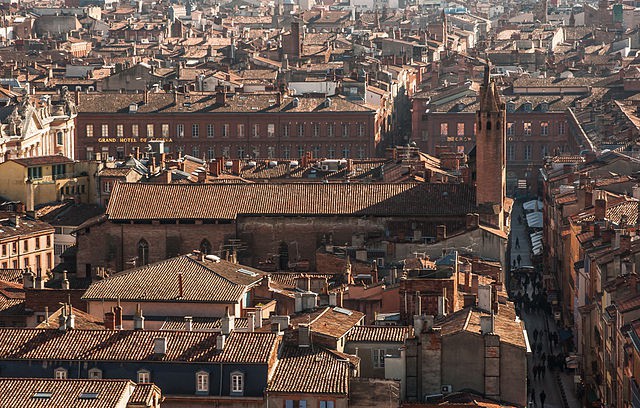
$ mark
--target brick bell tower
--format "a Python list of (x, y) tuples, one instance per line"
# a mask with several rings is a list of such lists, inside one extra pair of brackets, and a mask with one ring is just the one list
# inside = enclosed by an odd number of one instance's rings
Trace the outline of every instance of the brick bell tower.
[(505, 104), (501, 100), (496, 84), (490, 78), (490, 67), (488, 61), (485, 67), (483, 84), (480, 89), (479, 109), (476, 113), (476, 202), (482, 222), (504, 230), (504, 206), (506, 191), (506, 114)]

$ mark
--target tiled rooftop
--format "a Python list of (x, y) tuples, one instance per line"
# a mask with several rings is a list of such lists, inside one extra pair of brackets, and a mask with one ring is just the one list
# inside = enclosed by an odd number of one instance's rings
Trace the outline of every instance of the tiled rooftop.
[(120, 405), (123, 401), (131, 403), (135, 401), (144, 401), (153, 390), (160, 392), (154, 384), (137, 385), (130, 380), (124, 379), (97, 380), (81, 379), (71, 379), (61, 380), (41, 378), (0, 378), (0, 385), (0, 406), (7, 408), (20, 408), (24, 407), (35, 408), (67, 407), (82, 408), (111, 408)]
[(333, 394), (346, 394), (348, 391), (351, 363), (340, 354), (318, 347), (306, 347), (288, 346), (283, 348), (273, 378), (269, 387), (269, 392), (295, 393), (299, 394), (310, 393)]
[(355, 326), (349, 333), (346, 341), (353, 342), (392, 342), (403, 343), (405, 339), (413, 335), (413, 328), (406, 326)]
[(474, 188), (464, 184), (381, 184), (343, 183), (337, 184), (313, 183), (271, 185), (273, 184), (205, 184), (201, 185), (118, 183), (112, 192), (107, 211), (110, 220), (149, 219), (235, 219), (240, 215), (302, 215), (306, 214), (390, 216), (394, 215), (421, 216), (448, 215), (463, 215), (475, 210)]
[[(260, 280), (263, 273), (256, 269), (222, 260), (215, 262), (207, 260), (201, 261), (189, 255), (184, 255), (119, 273), (104, 280), (98, 281), (92, 284), (83, 296), (83, 300), (96, 300), (151, 301), (197, 302), (224, 303), (235, 303), (242, 297), (248, 286)], [(179, 274), (182, 274), (183, 290), (181, 295), (179, 284)]]

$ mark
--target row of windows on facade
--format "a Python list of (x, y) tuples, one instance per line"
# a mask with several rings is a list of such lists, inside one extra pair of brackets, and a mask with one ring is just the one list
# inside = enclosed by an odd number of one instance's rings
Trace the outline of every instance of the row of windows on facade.
[[(357, 147), (355, 153), (350, 146), (342, 146), (338, 148), (335, 146), (329, 146), (324, 149), (320, 146), (311, 146), (299, 145), (296, 147), (286, 146), (282, 146), (279, 153), (275, 146), (268, 146), (266, 150), (266, 156), (263, 156), (264, 150), (256, 146), (250, 149), (240, 146), (235, 149), (227, 146), (217, 150), (212, 146), (208, 146), (206, 153), (207, 160), (215, 160), (217, 153), (224, 157), (232, 157), (231, 152), (235, 153), (238, 158), (281, 158), (288, 159), (292, 158), (292, 153), (297, 154), (295, 157), (302, 158), (307, 151), (311, 151), (315, 157), (320, 157), (325, 156), (330, 159), (343, 158), (355, 158), (362, 159), (367, 158), (365, 147), (361, 146)], [(200, 158), (205, 152), (201, 151), (200, 146), (195, 145), (188, 149), (181, 145), (175, 145), (175, 152), (181, 155), (188, 154), (192, 156)], [(124, 145), (115, 147), (115, 159), (124, 159), (126, 154)], [(95, 155), (94, 148), (90, 146), (86, 148), (86, 160), (95, 160)], [(102, 153), (110, 156), (113, 150), (106, 146), (102, 146)], [(165, 153), (171, 153), (170, 146), (165, 146)]]
[[(326, 128), (326, 136), (331, 137), (336, 136), (336, 125), (333, 123), (311, 123), (310, 128), (314, 137), (321, 137), (321, 129)], [(297, 130), (296, 135), (301, 138), (307, 134), (307, 123), (298, 123), (295, 127), (290, 124), (282, 124), (280, 137), (288, 137), (292, 136), (292, 128)], [(268, 137), (275, 137), (275, 124), (260, 125), (254, 123), (251, 127), (251, 136), (257, 138), (262, 136), (265, 131)], [(174, 136), (180, 138), (185, 137), (185, 127), (182, 123), (176, 125), (175, 135), (171, 135), (170, 124), (161, 124), (159, 137), (169, 138)], [(115, 125), (115, 135), (111, 134), (109, 124), (101, 124), (100, 127), (101, 132), (100, 137), (125, 137), (125, 126), (122, 124)], [(156, 124), (146, 124), (146, 130), (145, 137), (150, 138), (156, 137)], [(216, 134), (216, 127), (213, 123), (206, 125), (206, 138), (214, 138)], [(349, 137), (352, 124), (348, 123), (342, 123), (340, 127), (342, 137)], [(201, 133), (199, 124), (191, 124), (191, 138), (199, 138)], [(366, 127), (364, 123), (355, 124), (356, 128), (356, 133), (358, 137), (364, 137)], [(229, 137), (231, 126), (228, 124), (223, 124), (219, 129), (222, 137)], [(238, 124), (236, 127), (236, 136), (241, 138), (245, 136), (245, 124)], [(132, 124), (130, 137), (140, 137), (140, 129), (138, 124)], [(90, 138), (95, 136), (93, 124), (86, 124), (86, 137)]]
[[(533, 158), (534, 146), (527, 144), (524, 145), (522, 151), (522, 155), (523, 156), (519, 157), (517, 146), (514, 144), (508, 143), (506, 147), (507, 149), (506, 153), (508, 161), (512, 161), (520, 159), (525, 160), (532, 160)], [(540, 148), (540, 159), (541, 159), (555, 152), (551, 151), (547, 145), (541, 145)], [(568, 152), (568, 145), (561, 145), (557, 147), (560, 153)]]
[[(51, 248), (51, 236), (47, 234), (44, 238), (43, 236), (23, 240), (23, 253), (30, 251), (30, 240), (33, 240), (34, 244), (34, 250), (40, 250), (43, 237), (46, 245), (45, 248)], [(11, 242), (11, 255), (14, 255), (18, 253), (19, 246), (18, 241)], [(5, 257), (9, 255), (9, 244), (2, 244), (1, 248), (2, 256)]]
[[(66, 164), (57, 164), (52, 166), (52, 179), (56, 179), (66, 175)], [(42, 168), (40, 165), (35, 167), (28, 167), (28, 178), (33, 180), (42, 179), (43, 175)]]
[[(467, 135), (467, 131), (465, 123), (459, 121), (451, 130), (455, 129), (455, 136), (463, 136)], [(531, 136), (533, 129), (533, 122), (522, 122), (522, 134), (526, 136)], [(545, 136), (549, 134), (549, 129), (550, 127), (549, 122), (539, 122), (539, 135)], [(451, 136), (449, 123), (440, 123), (440, 136)], [(506, 128), (507, 135), (512, 136), (516, 134), (516, 122), (508, 122)], [(562, 135), (565, 134), (566, 126), (566, 122), (558, 122), (558, 134)], [(474, 122), (472, 135), (476, 135), (477, 128), (476, 124)]]
[[(245, 383), (244, 373), (236, 371), (230, 374), (231, 394), (240, 395), (244, 393)], [(209, 392), (210, 382), (209, 378), (210, 374), (205, 371), (199, 371), (195, 373), (196, 392), (202, 393)], [(152, 383), (151, 371), (145, 369), (137, 370), (137, 383)], [(68, 379), (68, 370), (62, 367), (54, 369), (54, 379)], [(101, 369), (93, 368), (88, 371), (88, 379), (103, 379), (103, 373)]]
[[(53, 268), (53, 264), (51, 256), (51, 253), (45, 253), (45, 264), (42, 263), (42, 259), (41, 255), (35, 255), (35, 270), (44, 270)], [(19, 259), (16, 258), (11, 260), (11, 269), (17, 269), (22, 268), (19, 264)], [(31, 266), (30, 261), (30, 257), (23, 257), (23, 268), (27, 268)], [(9, 269), (9, 261), (2, 261), (0, 265), (3, 269)]]

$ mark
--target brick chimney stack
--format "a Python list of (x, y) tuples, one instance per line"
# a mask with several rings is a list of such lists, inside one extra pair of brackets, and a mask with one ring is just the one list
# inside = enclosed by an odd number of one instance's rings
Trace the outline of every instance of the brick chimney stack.
[(606, 193), (602, 192), (600, 192), (599, 196), (595, 201), (595, 221), (604, 221), (606, 217), (607, 201)]

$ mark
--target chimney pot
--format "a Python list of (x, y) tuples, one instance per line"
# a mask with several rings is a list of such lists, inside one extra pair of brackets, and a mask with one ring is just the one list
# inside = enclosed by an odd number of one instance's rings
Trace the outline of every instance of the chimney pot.
[(192, 322), (193, 318), (190, 316), (185, 316), (184, 318), (185, 326), (185, 330), (188, 331), (192, 331)]
[(115, 330), (115, 314), (113, 311), (109, 311), (105, 313), (105, 318), (104, 324), (106, 329), (109, 330)]

